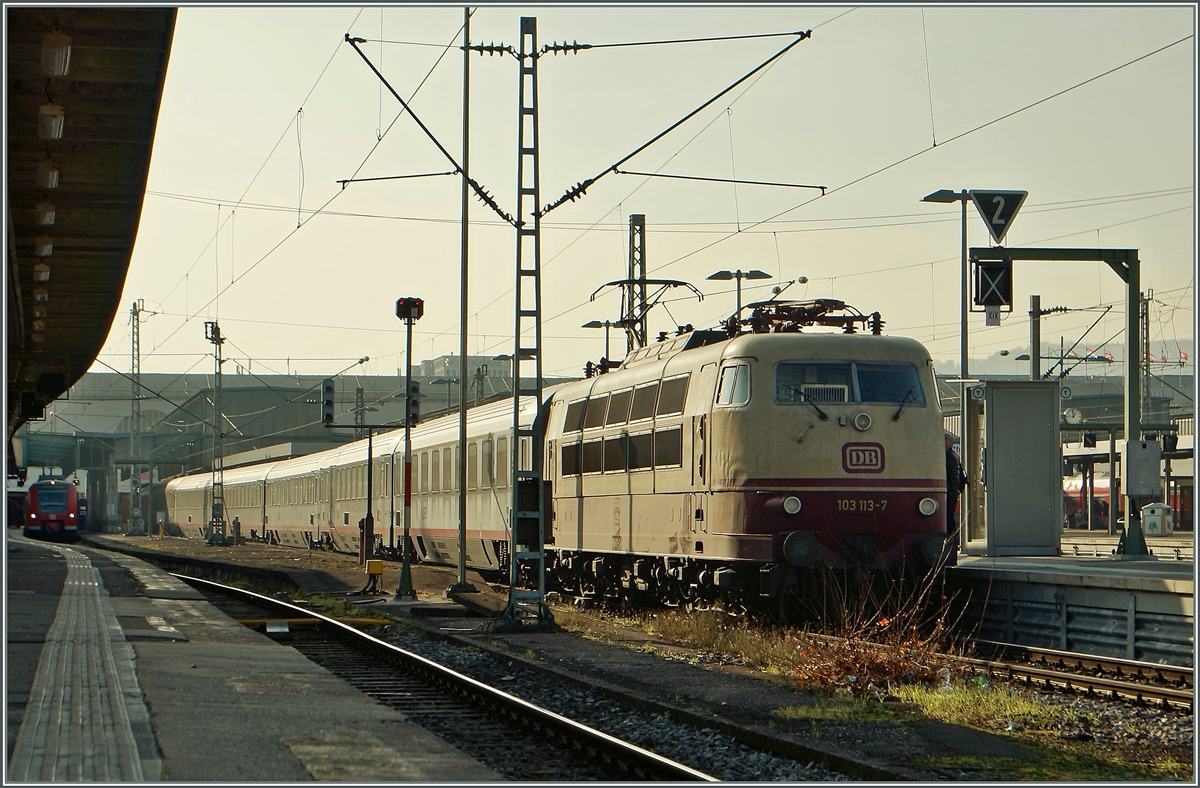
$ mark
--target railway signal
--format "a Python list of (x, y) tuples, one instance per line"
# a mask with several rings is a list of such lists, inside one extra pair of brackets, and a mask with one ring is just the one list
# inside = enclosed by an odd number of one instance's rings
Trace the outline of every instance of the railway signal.
[(420, 391), (420, 384), (416, 381), (410, 382), (409, 400), (409, 424), (414, 427), (419, 423), (420, 417), (420, 403), (424, 396)]
[(321, 384), (322, 394), (322, 421), (325, 426), (333, 426), (335, 416), (334, 409), (334, 384), (332, 379), (324, 379)]

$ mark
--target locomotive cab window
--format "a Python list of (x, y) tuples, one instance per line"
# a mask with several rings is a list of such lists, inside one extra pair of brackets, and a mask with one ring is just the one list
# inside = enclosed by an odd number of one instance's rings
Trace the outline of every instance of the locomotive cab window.
[(912, 364), (888, 363), (856, 363), (856, 369), (860, 401), (865, 403), (906, 404), (913, 406), (924, 406), (925, 402), (917, 369)]
[(740, 406), (747, 404), (750, 398), (750, 369), (748, 364), (739, 364), (722, 368), (717, 390), (716, 405)]
[(777, 403), (787, 404), (811, 402), (820, 403), (837, 403), (853, 401), (852, 376), (851, 364), (844, 362), (783, 362), (776, 367), (775, 399)]
[(775, 401), (780, 404), (829, 403), (903, 404), (920, 407), (926, 404), (918, 370), (911, 364), (895, 363), (804, 362), (781, 362), (776, 368), (775, 381)]

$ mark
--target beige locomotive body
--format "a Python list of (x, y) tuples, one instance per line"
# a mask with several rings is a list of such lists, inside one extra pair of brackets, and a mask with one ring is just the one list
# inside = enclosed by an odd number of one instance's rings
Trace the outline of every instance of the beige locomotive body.
[[(694, 575), (692, 585), (742, 588), (757, 581), (766, 596), (773, 596), (785, 578), (780, 568), (891, 569), (906, 564), (933, 564), (941, 555), (946, 529), (943, 433), (931, 359), (922, 345), (910, 339), (869, 334), (752, 333), (720, 341), (689, 335), (635, 354), (618, 371), (562, 387), (553, 394), (547, 421), (547, 470), (553, 481), (553, 549), (563, 557), (563, 575), (579, 574), (576, 563), (588, 564), (590, 576), (618, 573), (626, 586)], [(660, 396), (651, 415), (646, 404), (655, 385)]]

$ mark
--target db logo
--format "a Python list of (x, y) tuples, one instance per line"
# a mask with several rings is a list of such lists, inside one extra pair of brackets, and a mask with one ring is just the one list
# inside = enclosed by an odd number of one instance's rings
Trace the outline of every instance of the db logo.
[(842, 457), (843, 469), (848, 473), (883, 473), (885, 463), (883, 446), (877, 443), (845, 443), (842, 449)]

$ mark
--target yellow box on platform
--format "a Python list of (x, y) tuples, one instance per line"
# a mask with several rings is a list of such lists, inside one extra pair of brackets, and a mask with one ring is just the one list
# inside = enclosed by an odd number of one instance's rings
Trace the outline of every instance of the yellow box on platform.
[(371, 559), (366, 561), (366, 574), (374, 576), (381, 576), (384, 572), (383, 561), (378, 559)]

